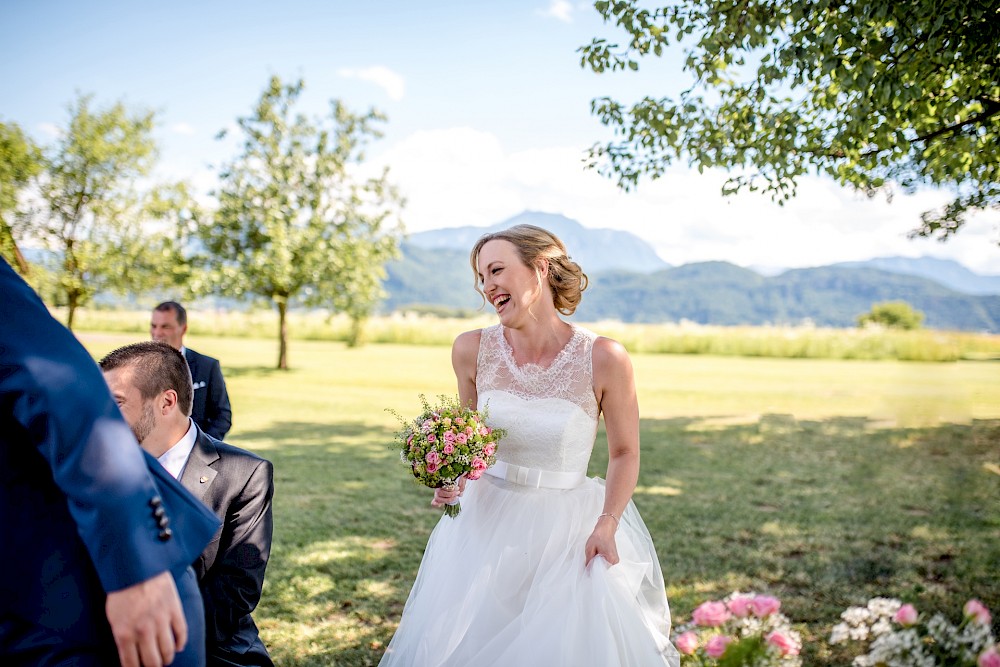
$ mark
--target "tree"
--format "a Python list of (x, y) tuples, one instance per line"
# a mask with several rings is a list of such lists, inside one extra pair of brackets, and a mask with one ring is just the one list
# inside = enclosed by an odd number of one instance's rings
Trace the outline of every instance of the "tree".
[(879, 325), (888, 328), (908, 330), (919, 329), (924, 318), (924, 314), (913, 309), (908, 303), (901, 301), (888, 301), (874, 304), (870, 312), (857, 317), (858, 327), (864, 327), (870, 325)]
[(955, 198), (940, 210), (925, 212), (914, 234), (945, 239), (960, 229), (971, 210), (1000, 207), (1000, 12), (1000, 4), (979, 0), (883, 2), (860, 0), (695, 0), (652, 9), (641, 8), (638, 0), (599, 0), (594, 5), (607, 22), (615, 22), (628, 39), (624, 49), (598, 37), (581, 49), (583, 65), (596, 71), (639, 70), (641, 58), (662, 55), (673, 40), (684, 45), (685, 67), (694, 81), (677, 99), (647, 97), (628, 107), (607, 97), (593, 100), (592, 109), (603, 123), (615, 129), (616, 140), (591, 148), (591, 164), (629, 190), (644, 174), (656, 179), (673, 160), (684, 158), (693, 166), (737, 170), (723, 188), (723, 193), (763, 190), (780, 202), (795, 195), (797, 178), (814, 171), (870, 194), (932, 186), (949, 189)]
[(18, 246), (16, 240), (14, 219), (17, 214), (20, 193), (41, 170), (41, 153), (39, 148), (27, 137), (16, 124), (0, 123), (0, 255), (5, 259), (23, 275), (29, 274), (29, 265)]
[(144, 226), (146, 219), (143, 197), (135, 188), (135, 180), (149, 173), (157, 150), (152, 135), (154, 112), (142, 110), (131, 113), (120, 101), (104, 110), (92, 110), (92, 95), (79, 96), (71, 108), (69, 125), (55, 145), (46, 151), (45, 170), (38, 189), (44, 210), (35, 213), (30, 224), (30, 233), (59, 255), (58, 286), (68, 310), (67, 325), (71, 329), (77, 308), (87, 303), (95, 293), (107, 289), (122, 292), (142, 290), (153, 282), (159, 271), (157, 241)]
[(385, 119), (374, 110), (362, 115), (351, 114), (339, 101), (332, 100), (329, 118), (313, 119), (292, 112), (305, 84), (300, 80), (287, 86), (273, 76), (251, 115), (238, 120), (244, 139), (242, 153), (220, 173), (219, 207), (212, 224), (202, 226), (202, 239), (209, 254), (219, 292), (236, 296), (253, 293), (271, 301), (279, 312), (279, 369), (288, 369), (287, 308), (295, 301), (345, 312), (354, 320), (355, 344), (360, 340), (361, 323), (381, 297), (380, 282), (384, 275), (384, 263), (397, 254), (399, 230), (398, 211), (402, 203), (383, 171), (379, 176), (365, 179), (356, 173), (364, 158), (363, 149), (371, 138), (382, 136), (374, 125)]

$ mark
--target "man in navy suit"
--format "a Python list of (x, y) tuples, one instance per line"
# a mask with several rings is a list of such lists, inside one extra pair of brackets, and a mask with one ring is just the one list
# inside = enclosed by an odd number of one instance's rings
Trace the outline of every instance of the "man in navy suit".
[(260, 599), (272, 536), (273, 469), (270, 462), (252, 453), (224, 443), (204, 434), (189, 416), (193, 390), (185, 359), (176, 349), (163, 342), (149, 341), (121, 347), (99, 361), (114, 397), (142, 447), (222, 520), (222, 527), (194, 565), (202, 591), (206, 614), (207, 659), (208, 667), (273, 667), (270, 658), (251, 615)]
[(165, 342), (183, 353), (188, 363), (193, 381), (194, 395), (191, 417), (205, 433), (218, 440), (223, 440), (232, 426), (232, 411), (220, 364), (217, 359), (199, 353), (183, 345), (183, 337), (187, 330), (187, 319), (186, 310), (178, 302), (168, 301), (160, 304), (153, 310), (151, 320), (151, 336), (153, 340)]
[(0, 663), (6, 667), (68, 665), (76, 667), (190, 665), (204, 665), (204, 647), (198, 645), (205, 629), (197, 583), (190, 567), (218, 527), (220, 521), (140, 449), (110, 395), (97, 365), (72, 334), (51, 317), (43, 303), (4, 261), (0, 260), (0, 554), (5, 569), (0, 581)]

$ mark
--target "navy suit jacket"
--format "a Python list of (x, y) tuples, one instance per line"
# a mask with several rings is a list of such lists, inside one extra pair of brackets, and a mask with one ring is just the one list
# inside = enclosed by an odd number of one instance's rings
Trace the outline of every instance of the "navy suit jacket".
[[(195, 637), (203, 631), (203, 620), (190, 605), (200, 597), (186, 585), (190, 568), (219, 525), (218, 519), (141, 450), (115, 404), (96, 363), (69, 331), (53, 319), (36, 294), (0, 259), (0, 545), (5, 575), (0, 578), (0, 665), (117, 665), (117, 653), (104, 610), (106, 593), (123, 589), (168, 570), (174, 575)], [(200, 664), (196, 658), (182, 664)]]
[(194, 446), (180, 476), (181, 484), (216, 514), (223, 524), (194, 565), (205, 603), (208, 665), (271, 666), (272, 662), (251, 616), (260, 599), (272, 538), (273, 467), (270, 462), (252, 453), (214, 439), (199, 429)]
[(194, 390), (193, 395), (192, 418), (204, 432), (218, 440), (223, 440), (232, 426), (232, 411), (220, 364), (218, 360), (185, 347), (184, 352), (192, 377)]

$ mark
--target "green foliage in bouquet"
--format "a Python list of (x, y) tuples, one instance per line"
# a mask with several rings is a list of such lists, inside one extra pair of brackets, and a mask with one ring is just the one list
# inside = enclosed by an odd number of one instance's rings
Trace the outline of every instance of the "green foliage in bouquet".
[[(438, 404), (432, 406), (421, 393), (422, 413), (409, 421), (393, 410), (388, 410), (400, 420), (402, 427), (395, 435), (393, 447), (399, 450), (401, 460), (409, 466), (413, 475), (419, 483), (432, 488), (444, 488), (456, 486), (462, 475), (471, 481), (477, 479), (496, 462), (497, 442), (505, 435), (505, 431), (487, 426), (488, 410), (479, 411), (462, 406), (457, 396), (440, 395)], [(445, 513), (452, 518), (460, 513), (460, 504), (445, 505)]]

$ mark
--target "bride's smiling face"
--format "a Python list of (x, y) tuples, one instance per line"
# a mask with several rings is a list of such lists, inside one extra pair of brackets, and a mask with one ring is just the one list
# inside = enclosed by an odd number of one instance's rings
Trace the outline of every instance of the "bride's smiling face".
[(542, 292), (540, 280), (544, 279), (532, 268), (524, 264), (514, 244), (502, 239), (493, 239), (482, 246), (477, 259), (478, 270), (483, 293), (495, 308), (503, 323), (509, 325), (519, 314), (530, 314), (530, 307), (538, 301)]

